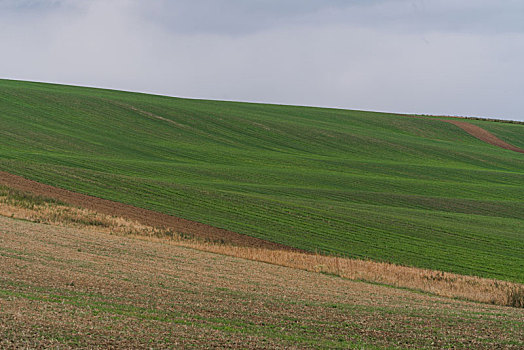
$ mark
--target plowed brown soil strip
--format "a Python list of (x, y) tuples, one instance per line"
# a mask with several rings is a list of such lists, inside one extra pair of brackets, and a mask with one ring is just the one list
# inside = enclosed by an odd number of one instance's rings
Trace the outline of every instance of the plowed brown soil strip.
[(485, 142), (505, 149), (510, 150), (517, 152), (524, 153), (524, 150), (515, 146), (511, 145), (500, 139), (488, 131), (478, 126), (471, 124), (467, 122), (456, 120), (447, 120), (441, 119), (444, 121), (455, 125), (459, 127), (468, 133), (476, 138)]
[(66, 203), (99, 212), (108, 215), (117, 216), (136, 221), (149, 226), (166, 228), (174, 230), (179, 233), (187, 234), (199, 238), (214, 241), (218, 241), (241, 246), (300, 251), (298, 249), (252, 237), (227, 230), (157, 212), (125, 204), (78, 193), (23, 178), (23, 177), (0, 171), (0, 184), (16, 189), (59, 200)]

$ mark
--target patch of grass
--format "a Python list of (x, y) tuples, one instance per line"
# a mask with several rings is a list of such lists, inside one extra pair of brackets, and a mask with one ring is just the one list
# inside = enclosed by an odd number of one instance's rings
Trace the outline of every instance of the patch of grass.
[(56, 199), (35, 195), (28, 192), (22, 191), (17, 190), (0, 184), (0, 202), (6, 204), (28, 209), (32, 209), (45, 205), (54, 205), (69, 206), (69, 205)]
[[(416, 118), (390, 114), (330, 109), (181, 99), (124, 92), (1, 80), (0, 85), (0, 169), (55, 186), (170, 214), (306, 250), (519, 282), (524, 282), (524, 232), (521, 224), (524, 213), (524, 159), (522, 155), (483, 143), (453, 125), (430, 118)], [(521, 124), (470, 122), (481, 123), (500, 137), (521, 147), (524, 142)]]
[(508, 301), (507, 301), (506, 305), (515, 307), (522, 308), (524, 307), (524, 288), (520, 288), (517, 286), (514, 287), (509, 289), (507, 293), (507, 297)]

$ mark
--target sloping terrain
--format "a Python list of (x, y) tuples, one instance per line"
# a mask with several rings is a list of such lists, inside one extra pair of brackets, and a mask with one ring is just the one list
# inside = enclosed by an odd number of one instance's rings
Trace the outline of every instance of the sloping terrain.
[(160, 242), (143, 241), (86, 230), (52, 226), (0, 217), (0, 347), (5, 348), (173, 348), (187, 347), (196, 348), (222, 347), (233, 348), (461, 348), (521, 348), (524, 344), (524, 309), (511, 308), (459, 301), (375, 285), (345, 280), (340, 278), (223, 256), (175, 246)]
[[(522, 154), (490, 145), (437, 118), (413, 118), (397, 115), (355, 111), (180, 99), (123, 92), (0, 80), (0, 170), (58, 187), (163, 213), (292, 247), (467, 274), (524, 282), (524, 158)], [(509, 139), (487, 127), (495, 123), (474, 121), (515, 147), (522, 147), (522, 134), (510, 124), (502, 126)]]
[[(516, 307), (520, 308), (524, 307), (524, 288), (523, 284), (451, 273), (359, 259), (305, 252), (272, 246), (249, 245), (212, 240), (205, 236), (194, 235), (176, 231), (171, 227), (154, 225), (156, 221), (152, 221), (153, 226), (133, 219), (109, 214), (84, 207), (68, 204), (59, 200), (7, 187), (0, 185), (0, 215), (9, 218), (62, 227), (89, 229), (102, 233), (162, 242), (188, 248), (313, 272), (322, 273), (354, 280), (402, 288), (420, 292), (426, 292), (434, 295), (496, 305)], [(258, 243), (245, 240), (241, 243)]]
[(445, 120), (448, 122), (457, 126), (461, 128), (467, 132), (471, 135), (483, 141), (501, 148), (521, 153), (524, 153), (524, 149), (519, 148), (504, 141), (494, 135), (488, 131), (478, 126), (465, 121), (457, 120)]
[(275, 249), (297, 250), (289, 247), (222, 229), (145, 209), (82, 194), (39, 183), (25, 178), (0, 171), (0, 184), (12, 188), (30, 193), (37, 196), (41, 196), (84, 208), (108, 215), (121, 217), (154, 227), (160, 227), (169, 229), (186, 236), (195, 237), (213, 242), (221, 242), (241, 246)]
[(482, 121), (476, 120), (468, 120), (468, 123), (479, 126), (485, 129), (499, 138), (515, 147), (522, 149), (524, 149), (524, 139), (522, 135), (524, 135), (524, 122), (512, 123), (495, 122), (487, 123)]

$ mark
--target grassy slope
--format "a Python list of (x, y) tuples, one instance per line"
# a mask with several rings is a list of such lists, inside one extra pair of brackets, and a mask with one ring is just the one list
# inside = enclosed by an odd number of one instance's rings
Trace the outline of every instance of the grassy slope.
[(511, 144), (520, 148), (524, 149), (524, 124), (514, 124), (499, 122), (491, 122), (475, 120), (469, 120), (467, 121), (486, 129), (501, 139)]
[[(524, 156), (487, 145), (452, 125), (440, 121), (369, 112), (180, 99), (122, 92), (0, 80), (0, 169), (53, 185), (172, 214), (297, 247), (424, 267), (524, 282), (524, 228)], [(524, 135), (504, 124), (516, 145), (522, 145)], [(151, 113), (171, 121), (154, 118)]]
[(350, 281), (327, 275), (302, 271), (182, 248), (161, 242), (140, 241), (88, 230), (63, 228), (0, 217), (0, 266), (0, 348), (84, 348), (88, 349), (173, 348), (308, 348), (339, 349), (468, 348), (483, 349), (522, 348), (524, 336), (524, 309), (511, 308), (459, 301), (375, 285)]

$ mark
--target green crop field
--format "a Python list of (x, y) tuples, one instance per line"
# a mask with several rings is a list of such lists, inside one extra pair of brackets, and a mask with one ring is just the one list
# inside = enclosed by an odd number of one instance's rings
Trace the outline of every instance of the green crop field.
[[(501, 149), (478, 140), (457, 127), (434, 118), (418, 118), (389, 114), (346, 110), (182, 99), (124, 92), (46, 84), (0, 80), (0, 169), (45, 183), (186, 218), (303, 249), (516, 281), (524, 283), (524, 154)], [(524, 147), (524, 125), (471, 121), (517, 146)]]
[(524, 149), (524, 122), (516, 124), (493, 122), (486, 123), (486, 122), (475, 120), (467, 120), (472, 124), (482, 127), (495, 135), (501, 139), (519, 148)]

